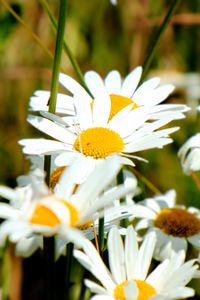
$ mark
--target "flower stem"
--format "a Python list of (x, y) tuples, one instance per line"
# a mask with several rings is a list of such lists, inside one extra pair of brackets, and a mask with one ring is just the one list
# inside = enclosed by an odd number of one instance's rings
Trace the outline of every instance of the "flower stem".
[(200, 189), (200, 179), (194, 171), (192, 172), (191, 173), (191, 177), (194, 182), (196, 185), (199, 191)]
[(54, 259), (55, 255), (54, 250), (55, 252), (54, 241), (54, 237), (44, 237), (43, 240), (43, 251), (44, 271), (44, 299), (49, 300), (54, 300), (56, 299), (55, 278), (55, 266)]
[[(78, 64), (69, 47), (66, 41), (67, 40), (63, 40), (63, 49), (67, 55), (76, 74), (81, 84), (86, 90), (89, 94), (90, 92), (85, 83), (82, 72)], [(40, 0), (40, 2), (47, 14), (50, 20), (53, 30), (56, 32), (58, 25), (56, 20), (52, 13), (50, 8), (46, 0)]]
[(157, 194), (161, 194), (161, 191), (156, 187), (151, 183), (153, 182), (151, 182), (137, 170), (134, 168), (133, 167), (133, 171), (138, 178), (142, 181), (143, 181), (143, 182), (153, 193)]
[(70, 279), (71, 271), (72, 261), (74, 245), (72, 243), (68, 243), (67, 246), (67, 256), (66, 260), (67, 258), (66, 267), (66, 287), (65, 285), (66, 294), (64, 299), (68, 300), (69, 299), (70, 299), (69, 291), (70, 289)]
[[(119, 185), (124, 183), (124, 177), (123, 170), (121, 169), (117, 176), (117, 184), (119, 184)], [(121, 226), (126, 228), (127, 227), (129, 223), (128, 219), (122, 219), (120, 223)], [(121, 198), (120, 201), (121, 203), (125, 203), (125, 198)]]
[(104, 217), (102, 218), (100, 218), (99, 221), (98, 237), (98, 241), (100, 254), (103, 252), (104, 248)]
[(143, 64), (143, 74), (141, 80), (142, 82), (145, 77), (148, 71), (154, 55), (156, 49), (161, 37), (174, 14), (177, 9), (179, 5), (182, 0), (174, 0), (171, 5), (161, 25), (158, 29), (156, 34), (155, 35), (154, 39), (151, 44), (150, 47), (149, 51)]
[(6, 8), (16, 19), (29, 33), (35, 41), (44, 51), (51, 59), (53, 59), (53, 55), (46, 47), (41, 40), (32, 30), (21, 17), (17, 14), (6, 0), (0, 0), (2, 3)]

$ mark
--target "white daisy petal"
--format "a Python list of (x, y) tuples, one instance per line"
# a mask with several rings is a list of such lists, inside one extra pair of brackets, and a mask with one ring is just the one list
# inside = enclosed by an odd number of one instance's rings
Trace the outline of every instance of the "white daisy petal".
[(77, 121), (81, 129), (84, 130), (91, 126), (92, 122), (92, 116), (91, 105), (91, 101), (81, 96), (81, 94), (77, 94), (77, 92), (74, 97), (74, 101), (77, 117)]
[(150, 79), (144, 82), (136, 91), (133, 95), (132, 98), (138, 105), (143, 105), (144, 103), (144, 99), (146, 99), (149, 94), (157, 87), (160, 81), (160, 79), (156, 77), (151, 79)]
[(109, 264), (112, 274), (113, 277), (117, 284), (119, 284), (125, 281), (126, 280), (125, 265), (125, 257), (123, 244), (120, 236), (118, 231), (116, 227), (113, 227), (110, 232), (108, 238), (108, 243), (107, 241), (109, 256)]
[(120, 94), (121, 86), (121, 77), (119, 72), (117, 71), (113, 71), (109, 72), (105, 79), (105, 86), (107, 90), (108, 93), (111, 94)]
[(41, 236), (36, 236), (27, 238), (24, 237), (22, 238), (17, 242), (16, 247), (16, 255), (19, 256), (26, 257), (24, 258), (31, 256), (38, 248), (42, 248), (43, 242), (43, 240)]
[(123, 82), (121, 90), (121, 94), (127, 97), (131, 97), (135, 91), (135, 90), (137, 87), (141, 77), (142, 71), (142, 67), (138, 66), (140, 67), (135, 68), (132, 72), (127, 75)]
[(142, 244), (139, 250), (138, 261), (138, 279), (144, 280), (146, 278), (152, 258), (155, 246), (156, 241), (156, 237), (154, 233), (150, 233), (146, 235)]
[(126, 300), (136, 300), (138, 299), (139, 291), (137, 285), (134, 281), (130, 281), (125, 285), (124, 289), (124, 293), (126, 298)]
[(91, 98), (83, 87), (77, 82), (69, 76), (64, 74), (60, 73), (59, 78), (59, 82), (69, 91), (73, 94), (78, 93), (80, 92), (84, 97), (85, 98), (91, 99)]
[(84, 280), (86, 286), (94, 293), (104, 294), (105, 293), (106, 295), (106, 290), (101, 286), (97, 284), (90, 280), (86, 279), (87, 280)]
[(43, 118), (38, 116), (39, 117), (33, 116), (29, 116), (28, 119), (27, 119), (30, 124), (35, 127), (39, 130), (62, 142), (69, 144), (73, 144), (74, 140), (74, 137), (70, 131), (65, 128), (63, 128), (55, 123)]
[(125, 241), (125, 259), (126, 267), (127, 279), (130, 280), (136, 277), (137, 276), (138, 268), (138, 246), (136, 234), (131, 226), (129, 226), (127, 230), (127, 233)]
[(166, 295), (167, 299), (173, 300), (176, 299), (182, 299), (194, 296), (195, 294), (195, 293), (194, 289), (187, 287), (180, 287), (176, 288), (172, 290), (167, 292)]
[(67, 150), (67, 146), (64, 144), (60, 142), (39, 138), (41, 139), (24, 139), (19, 141), (19, 144), (23, 146), (23, 152), (26, 154), (34, 155), (53, 154), (58, 152), (62, 152)]

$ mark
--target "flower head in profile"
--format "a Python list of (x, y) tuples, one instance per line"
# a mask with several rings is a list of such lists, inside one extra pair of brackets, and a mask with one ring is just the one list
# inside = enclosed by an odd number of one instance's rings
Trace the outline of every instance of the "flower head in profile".
[(200, 133), (197, 133), (197, 134), (191, 137), (183, 144), (178, 153), (178, 155), (180, 159), (183, 170), (183, 171), (186, 175), (190, 175), (193, 171), (199, 171), (200, 169)]
[(182, 205), (177, 205), (175, 201), (176, 199), (176, 194), (174, 190), (169, 190), (166, 194), (162, 195), (158, 195), (153, 198), (148, 198), (143, 201), (139, 202), (138, 207), (139, 209), (135, 208), (137, 217), (142, 219), (137, 223), (136, 228), (137, 230), (146, 229), (148, 228), (148, 232), (153, 232), (157, 235), (157, 240), (155, 249), (154, 256), (157, 260), (162, 260), (181, 250), (187, 251), (188, 242), (189, 243), (199, 250), (200, 248), (200, 213), (199, 209), (192, 207), (187, 208)]
[(6, 187), (0, 187), (0, 195), (10, 200), (10, 204), (0, 203), (0, 217), (6, 220), (0, 225), (0, 243), (2, 244), (7, 237), (13, 242), (20, 242), (20, 240), (29, 237), (35, 237), (35, 235), (50, 236), (59, 235), (60, 228), (65, 228), (66, 236), (72, 232), (75, 235), (79, 234), (77, 230), (86, 224), (94, 221), (96, 213), (112, 203), (113, 200), (133, 191), (131, 187), (119, 186), (106, 191), (107, 187), (115, 177), (121, 166), (116, 157), (111, 157), (105, 161), (89, 176), (85, 182), (77, 187), (75, 179), (78, 168), (78, 164), (73, 164), (70, 168), (63, 173), (57, 185), (54, 193), (52, 193), (41, 179), (42, 174), (36, 170), (31, 176), (31, 183), (25, 187), (18, 188), (14, 190)]
[(82, 246), (84, 252), (77, 250), (73, 252), (78, 261), (96, 277), (100, 283), (100, 285), (90, 280), (85, 280), (85, 283), (94, 295), (91, 299), (95, 300), (99, 299), (104, 300), (140, 300), (142, 299), (149, 300), (157, 299), (162, 300), (183, 299), (194, 295), (194, 290), (186, 286), (193, 277), (198, 266), (194, 264), (195, 260), (191, 260), (184, 264), (184, 256), (182, 252), (176, 254), (169, 259), (167, 259), (159, 265), (149, 275), (149, 270), (156, 241), (154, 233), (150, 233), (146, 237), (139, 248), (135, 231), (130, 226), (128, 226), (124, 244), (117, 228), (113, 227), (108, 236), (108, 252), (110, 271), (108, 270), (92, 243), (86, 240)]

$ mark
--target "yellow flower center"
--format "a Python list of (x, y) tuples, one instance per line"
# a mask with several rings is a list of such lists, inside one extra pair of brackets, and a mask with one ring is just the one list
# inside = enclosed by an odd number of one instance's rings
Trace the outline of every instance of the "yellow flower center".
[(77, 223), (79, 219), (79, 214), (76, 208), (70, 203), (66, 201), (58, 199), (51, 199), (51, 206), (50, 204), (49, 206), (47, 202), (42, 202), (37, 204), (35, 208), (29, 221), (32, 224), (53, 227), (62, 223), (69, 226), (76, 226)]
[(133, 104), (132, 110), (138, 107), (138, 105), (131, 99), (127, 97), (119, 95), (113, 94), (110, 95), (111, 103), (111, 109), (110, 113), (109, 120), (113, 117), (122, 109), (131, 104)]
[[(156, 295), (156, 291), (151, 285), (144, 281), (140, 280), (134, 280), (134, 281), (137, 285), (139, 292), (139, 296), (138, 294), (137, 300), (146, 300), (150, 299), (151, 296)], [(124, 292), (124, 288), (128, 282), (129, 281), (126, 281), (117, 286), (116, 287), (114, 291), (114, 296), (116, 300), (126, 300), (125, 294)]]
[(101, 127), (97, 127), (93, 128), (89, 128), (81, 132), (81, 133), (75, 141), (74, 145), (74, 149), (82, 153), (86, 156), (91, 156), (95, 158), (96, 159), (100, 158), (104, 158), (112, 154), (122, 152), (124, 148), (124, 144), (123, 140), (118, 133), (110, 129)]
[(189, 237), (194, 235), (200, 232), (200, 220), (193, 214), (189, 212), (185, 209), (179, 208), (166, 208), (162, 210), (161, 210), (156, 219), (154, 222), (155, 226), (159, 228), (165, 233), (169, 235), (172, 235), (176, 237)]

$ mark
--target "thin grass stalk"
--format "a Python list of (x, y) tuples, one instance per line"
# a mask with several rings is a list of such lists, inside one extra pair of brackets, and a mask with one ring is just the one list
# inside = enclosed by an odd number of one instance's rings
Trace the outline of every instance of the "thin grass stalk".
[(150, 181), (143, 175), (140, 172), (134, 168), (133, 167), (133, 172), (147, 187), (155, 194), (162, 194), (160, 190)]
[[(77, 61), (73, 55), (65, 39), (63, 41), (63, 49), (68, 57), (80, 83), (86, 90), (90, 95), (90, 92), (87, 87), (85, 83), (83, 75), (81, 70), (77, 62)], [(40, 0), (41, 5), (42, 5), (44, 10), (47, 14), (50, 20), (54, 32), (58, 31), (57, 30), (58, 25), (56, 20), (52, 13), (50, 8), (46, 0)]]
[(142, 82), (144, 78), (145, 78), (148, 71), (153, 58), (154, 57), (157, 46), (164, 32), (171, 20), (173, 16), (176, 11), (182, 0), (174, 0), (171, 5), (160, 27), (159, 27), (151, 44), (150, 47), (149, 51), (143, 64), (143, 74), (141, 80)]
[(5, 0), (0, 0), (0, 1), (4, 6), (15, 18), (28, 32), (35, 41), (44, 51), (52, 60), (54, 58), (53, 53), (50, 52), (45, 45), (41, 40), (32, 30), (26, 23), (12, 8), (9, 3)]

